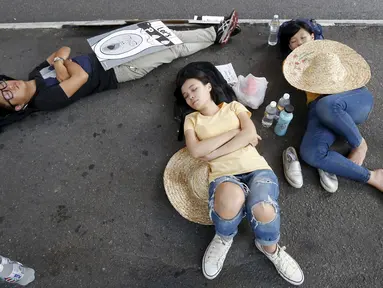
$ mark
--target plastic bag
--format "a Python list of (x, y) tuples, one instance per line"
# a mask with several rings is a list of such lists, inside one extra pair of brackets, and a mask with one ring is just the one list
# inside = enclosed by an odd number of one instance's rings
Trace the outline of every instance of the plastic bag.
[(251, 73), (244, 77), (241, 75), (238, 76), (238, 81), (233, 88), (234, 91), (237, 97), (238, 101), (244, 105), (253, 109), (257, 109), (264, 101), (266, 91), (268, 83), (265, 77), (255, 77)]

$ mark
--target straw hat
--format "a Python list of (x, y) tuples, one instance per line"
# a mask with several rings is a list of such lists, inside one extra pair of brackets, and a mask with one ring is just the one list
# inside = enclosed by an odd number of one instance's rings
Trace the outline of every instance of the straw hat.
[(209, 217), (208, 204), (208, 189), (209, 185), (208, 180), (208, 174), (209, 168), (207, 163), (192, 157), (186, 148), (183, 148), (173, 155), (166, 166), (163, 177), (165, 190), (169, 200), (175, 209), (185, 218), (193, 222), (205, 225), (212, 225), (212, 222)]
[(283, 72), (286, 79), (290, 84), (298, 89), (312, 93), (323, 94), (332, 94), (339, 93), (359, 88), (365, 86), (371, 78), (371, 72), (368, 64), (361, 55), (349, 47), (339, 42), (328, 40), (318, 40), (305, 43), (292, 51), (285, 61), (283, 68)]

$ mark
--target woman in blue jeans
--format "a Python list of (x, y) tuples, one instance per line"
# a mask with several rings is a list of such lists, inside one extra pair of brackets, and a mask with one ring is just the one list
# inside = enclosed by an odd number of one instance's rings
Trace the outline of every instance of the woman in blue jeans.
[[(312, 27), (303, 21), (293, 20), (281, 28), (280, 35), (281, 52), (289, 55), (284, 62), (283, 68), (285, 77), (291, 85), (301, 90), (306, 91), (308, 107), (308, 118), (307, 129), (301, 144), (300, 153), (302, 159), (310, 165), (331, 174), (327, 174), (327, 178), (324, 188), (330, 192), (337, 188), (337, 179), (332, 174), (369, 184), (383, 192), (383, 169), (371, 171), (362, 166), (367, 152), (367, 142), (362, 136), (357, 126), (367, 120), (374, 103), (373, 96), (365, 86), (370, 78), (370, 69), (366, 61), (352, 49), (338, 42), (326, 40), (314, 41), (315, 36)], [(352, 149), (347, 157), (329, 149), (338, 136), (345, 137)]]
[(219, 94), (225, 93), (221, 86), (213, 81), (208, 73), (197, 68), (191, 63), (185, 67), (178, 73), (176, 95), (178, 101), (183, 102), (196, 111), (186, 116), (184, 124), (184, 131), (187, 149), (192, 156), (208, 162), (209, 166), (209, 202), (210, 216), (215, 226), (216, 234), (206, 250), (202, 263), (202, 269), (204, 276), (208, 279), (214, 279), (220, 272), (227, 254), (238, 231), (238, 225), (246, 215), (255, 235), (255, 246), (270, 259), (281, 276), (287, 281), (295, 285), (303, 284), (304, 278), (303, 273), (297, 262), (278, 245), (280, 234), (280, 209), (278, 204), (279, 188), (277, 178), (265, 160), (257, 151), (255, 147), (260, 139), (250, 118), (251, 114), (243, 105), (236, 101), (217, 103), (216, 99), (222, 99)]

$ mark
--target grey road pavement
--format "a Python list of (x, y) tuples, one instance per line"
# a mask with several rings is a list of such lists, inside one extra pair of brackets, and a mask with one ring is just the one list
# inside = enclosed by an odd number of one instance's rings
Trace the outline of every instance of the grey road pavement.
[[(263, 139), (258, 149), (270, 163), (280, 179), (282, 219), (281, 242), (302, 266), (306, 279), (302, 287), (315, 288), (332, 287), (383, 287), (383, 194), (365, 185), (340, 178), (339, 191), (331, 196), (320, 187), (318, 173), (303, 163), (304, 185), (299, 191), (289, 186), (284, 178), (281, 163), (281, 152), (290, 145), (298, 146), (304, 131), (306, 112), (304, 95), (288, 86), (281, 75), (280, 61), (276, 48), (267, 46), (267, 29), (263, 26), (245, 26), (241, 34), (237, 36), (225, 47), (211, 47), (194, 55), (159, 68), (143, 79), (124, 84), (118, 90), (101, 93), (82, 100), (63, 110), (37, 114), (7, 128), (0, 136), (0, 253), (36, 268), (36, 281), (29, 287), (101, 287), (290, 287), (278, 275), (268, 260), (255, 249), (249, 226), (243, 223), (230, 251), (221, 275), (213, 281), (205, 280), (201, 272), (201, 261), (204, 251), (214, 234), (214, 228), (191, 223), (181, 217), (169, 203), (163, 188), (162, 175), (169, 158), (185, 144), (176, 141), (178, 124), (173, 119), (173, 93), (175, 74), (189, 61), (208, 60), (216, 64), (232, 63), (238, 74), (264, 76), (269, 80), (266, 102), (277, 99), (285, 92), (290, 92), (297, 112), (287, 135), (281, 138), (259, 125), (265, 105), (253, 113), (253, 119)], [(26, 31), (0, 31), (2, 42), (0, 49), (1, 61), (0, 72), (23, 79), (33, 67), (61, 45), (71, 45), (74, 54), (90, 52), (85, 38), (104, 32), (96, 30), (30, 30)], [(373, 76), (368, 86), (375, 96), (375, 105), (370, 119), (359, 128), (370, 146), (365, 164), (371, 168), (383, 167), (382, 101), (383, 81), (383, 27), (368, 28), (336, 27), (324, 29), (326, 37), (344, 42), (359, 51), (371, 65)]]
[(35, 1), (13, 0), (2, 0), (0, 12), (0, 23), (25, 22), (68, 21), (108, 19), (158, 18), (162, 19), (189, 18), (195, 15), (223, 15), (233, 8), (237, 8), (241, 18), (262, 19), (268, 19), (277, 13), (283, 18), (290, 18), (300, 16), (313, 17), (323, 19), (382, 19), (383, 11), (383, 2), (379, 0), (367, 0), (361, 1), (337, 0), (333, 1), (317, 0), (301, 1), (297, 0), (285, 1), (280, 0), (272, 1), (263, 0), (259, 1), (244, 0), (240, 1), (218, 0), (180, 1), (169, 0), (157, 1), (114, 1), (92, 0), (88, 1), (80, 0), (57, 1), (43, 0)]

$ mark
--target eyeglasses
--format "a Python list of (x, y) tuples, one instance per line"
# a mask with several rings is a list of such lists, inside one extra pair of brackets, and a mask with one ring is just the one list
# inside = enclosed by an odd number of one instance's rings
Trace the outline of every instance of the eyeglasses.
[[(9, 101), (14, 98), (13, 94), (10, 90), (6, 90), (6, 89), (8, 86), (6, 81), (4, 80), (0, 80), (0, 90), (5, 101), (14, 109), (16, 108), (16, 105), (14, 105)], [(21, 110), (24, 110), (27, 106), (29, 104), (25, 104)]]

